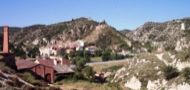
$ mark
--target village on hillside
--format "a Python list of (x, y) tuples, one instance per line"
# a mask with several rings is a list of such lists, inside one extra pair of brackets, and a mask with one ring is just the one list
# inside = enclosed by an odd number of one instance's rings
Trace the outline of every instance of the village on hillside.
[[(70, 31), (63, 31), (63, 33), (68, 32), (72, 35), (69, 39), (64, 39), (67, 37), (58, 34), (61, 32), (56, 32), (57, 36), (47, 37), (39, 37), (27, 40), (30, 38), (26, 35), (20, 42), (12, 39), (11, 44), (9, 38), (14, 39), (9, 35), (14, 35), (8, 26), (3, 26), (3, 31), (2, 46), (2, 52), (0, 52), (0, 78), (2, 79), (1, 83), (4, 88), (12, 87), (13, 88), (21, 88), (24, 90), (30, 90), (30, 88), (42, 90), (45, 88), (48, 90), (73, 90), (77, 89), (81, 90), (85, 89), (94, 90), (117, 90), (128, 89), (141, 90), (139, 89), (157, 90), (162, 88), (171, 89), (178, 88), (177, 90), (189, 88), (189, 67), (190, 63), (189, 62), (190, 58), (189, 53), (189, 24), (190, 19), (175, 20), (162, 23), (156, 23), (150, 22), (146, 23), (135, 31), (129, 33), (125, 36), (132, 37), (129, 39), (107, 24), (105, 20), (102, 22), (96, 24), (91, 31), (86, 29), (86, 21), (90, 23), (88, 19), (84, 18), (74, 19), (68, 24), (83, 21), (81, 26), (76, 25), (76, 29), (77, 33), (74, 33), (72, 28)], [(27, 33), (37, 28), (36, 32), (41, 30), (38, 34), (44, 31), (48, 31), (43, 27), (37, 25), (25, 30)], [(75, 35), (85, 30), (88, 35), (83, 38), (79, 35), (76, 39)], [(175, 38), (167, 38), (163, 39), (162, 35), (170, 37), (172, 32)], [(23, 31), (22, 30), (17, 33), (19, 37), (23, 35)], [(50, 31), (58, 29), (50, 25)], [(173, 40), (180, 35), (182, 38), (177, 41)], [(155, 29), (162, 29), (165, 28), (165, 30), (158, 32)], [(151, 33), (146, 28), (150, 29), (156, 33)], [(152, 34), (147, 38), (148, 33)], [(164, 40), (168, 40), (166, 44)], [(157, 33), (160, 33), (156, 38)], [(170, 34), (169, 30), (172, 30)], [(34, 34), (30, 36), (35, 36)], [(13, 45), (13, 41), (15, 41)]]
[[(93, 44), (84, 42), (83, 40), (72, 41), (68, 41), (64, 42), (53, 39), (49, 42), (45, 37), (41, 40), (47, 44), (37, 49), (34, 55), (30, 54), (30, 56), (27, 52), (25, 58), (21, 57), (14, 57), (16, 61), (8, 61), (7, 63), (13, 62), (13, 64), (8, 65), (12, 68), (19, 71), (20, 73), (24, 73), (28, 72), (30, 74), (35, 78), (41, 80), (43, 80), (48, 83), (53, 83), (57, 81), (61, 81), (61, 80), (66, 78), (69, 76), (73, 77), (73, 74), (76, 79), (79, 78), (91, 81), (95, 81), (99, 83), (104, 83), (106, 79), (113, 72), (108, 72), (104, 73), (99, 71), (97, 72), (93, 71), (92, 67), (87, 65), (87, 63), (93, 63), (106, 61), (111, 60), (118, 60), (123, 59), (131, 56), (129, 56), (130, 52), (128, 50), (127, 52), (123, 50), (122, 52), (114, 53), (113, 51), (109, 50), (102, 50)], [(8, 58), (18, 52), (14, 52), (10, 51), (9, 46), (9, 38), (8, 40), (9, 34), (9, 27), (5, 25), (4, 29), (3, 48), (2, 55), (4, 55), (4, 58)], [(32, 42), (36, 46), (40, 41), (37, 40), (37, 39)], [(78, 75), (76, 74), (81, 73)]]

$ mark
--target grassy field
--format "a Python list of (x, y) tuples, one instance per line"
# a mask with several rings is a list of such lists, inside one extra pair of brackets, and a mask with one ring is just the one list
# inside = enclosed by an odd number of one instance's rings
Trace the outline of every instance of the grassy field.
[(94, 57), (90, 58), (91, 62), (102, 62), (102, 58), (100, 57)]
[[(74, 81), (70, 80), (68, 81), (64, 80), (62, 81), (57, 83), (57, 85), (62, 85), (60, 86), (62, 90), (121, 90), (123, 89), (119, 86), (118, 85), (120, 84), (112, 84), (106, 83), (102, 84), (96, 83), (85, 81), (79, 80), (81, 81)], [(124, 90), (126, 90), (125, 88)]]
[(110, 62), (109, 64), (99, 64), (89, 65), (93, 67), (94, 71), (99, 72), (103, 69), (106, 68), (113, 66), (124, 66), (128, 64), (127, 60), (126, 62), (112, 62), (114, 63)]

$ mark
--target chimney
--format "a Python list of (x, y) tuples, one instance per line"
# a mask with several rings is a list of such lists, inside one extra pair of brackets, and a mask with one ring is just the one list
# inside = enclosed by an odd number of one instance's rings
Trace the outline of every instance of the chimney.
[(3, 42), (3, 53), (9, 53), (9, 46), (8, 48), (9, 44), (8, 42), (9, 42), (8, 36), (9, 38), (8, 33), (8, 31), (9, 27), (8, 26), (4, 26), (4, 32), (3, 37), (4, 35)]

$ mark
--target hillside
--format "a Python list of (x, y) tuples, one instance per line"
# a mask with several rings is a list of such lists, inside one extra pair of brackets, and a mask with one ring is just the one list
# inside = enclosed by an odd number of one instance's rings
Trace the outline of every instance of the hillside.
[(172, 54), (167, 52), (168, 53), (162, 53), (158, 54), (154, 53), (142, 53), (137, 55), (133, 58), (129, 60), (128, 61), (127, 59), (128, 63), (119, 69), (118, 69), (116, 73), (113, 74), (111, 81), (114, 82), (120, 83), (125, 87), (129, 88), (129, 90), (187, 90), (190, 88), (190, 84), (188, 76), (190, 75), (189, 70), (190, 72), (189, 64), (190, 66), (190, 63), (177, 61), (178, 60), (175, 55)]
[(119, 32), (124, 35), (128, 34), (128, 33), (132, 31), (128, 29), (122, 29), (124, 30), (120, 30)]
[[(113, 50), (127, 49), (127, 47), (131, 47), (131, 41), (125, 37), (125, 36), (121, 34), (112, 27), (107, 25), (105, 21), (104, 23), (97, 26), (96, 26), (95, 30), (90, 33), (91, 34), (87, 36), (84, 40), (84, 41), (94, 43), (95, 45), (100, 47), (101, 48), (105, 48), (109, 47), (110, 48)], [(122, 47), (122, 45), (125, 45), (125, 47)]]
[(180, 51), (184, 49), (185, 48), (189, 48), (190, 44), (189, 42), (190, 30), (190, 18), (185, 18), (183, 19), (179, 19), (165, 22), (161, 23), (149, 22), (146, 23), (142, 26), (131, 32), (126, 34), (126, 36), (136, 41), (145, 42), (150, 42), (153, 47), (160, 50), (170, 49), (174, 49), (178, 51)]
[(84, 37), (90, 33), (98, 23), (89, 19), (85, 18), (81, 18), (77, 19), (73, 19), (70, 21), (64, 22), (48, 25), (35, 25), (22, 28), (19, 32), (14, 33), (13, 37), (12, 35), (10, 41), (15, 44), (20, 44), (22, 42), (31, 42), (35, 40), (36, 39), (40, 40), (44, 38), (48, 39), (46, 40), (56, 39), (64, 41), (71, 40), (75, 40), (80, 39)]
[[(106, 25), (110, 27), (96, 29), (100, 26), (102, 26), (99, 24), (105, 23), (105, 21), (101, 22), (97, 22), (93, 20), (90, 18), (80, 18), (76, 19), (72, 19), (71, 21), (62, 22), (54, 24), (48, 25), (41, 25), (39, 24), (21, 28), (14, 28), (10, 28), (10, 33), (11, 31), (10, 38), (10, 42), (17, 46), (17, 45), (22, 46), (24, 45), (26, 47), (31, 46), (36, 40), (39, 41), (38, 44), (39, 46), (43, 46), (43, 40), (51, 41), (53, 39), (64, 42), (67, 41), (74, 41), (80, 39), (80, 40), (84, 40), (87, 42), (92, 43), (96, 45), (100, 48), (105, 49), (108, 45), (109, 47), (108, 48), (115, 49), (120, 49), (120, 48), (124, 49), (129, 46), (131, 46), (130, 43), (130, 42), (125, 36), (121, 34), (115, 29), (108, 25)], [(103, 31), (101, 32), (95, 33), (98, 31), (96, 30)], [(90, 37), (94, 37), (93, 39)]]

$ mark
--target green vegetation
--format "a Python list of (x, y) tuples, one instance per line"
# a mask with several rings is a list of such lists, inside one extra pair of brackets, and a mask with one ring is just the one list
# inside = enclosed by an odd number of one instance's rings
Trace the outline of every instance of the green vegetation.
[(156, 55), (149, 53), (141, 53), (136, 56), (140, 59), (146, 59), (151, 61), (156, 62), (160, 61)]
[(187, 67), (182, 70), (182, 74), (185, 79), (185, 83), (186, 81), (189, 85), (190, 83), (190, 67)]
[(152, 52), (153, 51), (153, 47), (151, 46), (150, 42), (146, 42), (144, 45), (144, 46), (147, 50), (148, 52)]
[(104, 50), (102, 53), (102, 60), (104, 61), (108, 61), (109, 60), (111, 55), (111, 51), (109, 50)]
[(96, 52), (95, 50), (95, 55), (93, 56), (98, 57), (102, 56), (102, 50), (97, 50)]
[(60, 53), (61, 55), (66, 57), (69, 56), (71, 58), (80, 57), (85, 58), (87, 62), (90, 62), (90, 57), (92, 56), (89, 51), (81, 50), (83, 51), (78, 50), (80, 51), (72, 51), (68, 56), (67, 54), (63, 52), (64, 53)]
[(127, 57), (132, 57), (127, 55), (126, 56), (119, 54), (115, 53), (111, 53), (111, 50), (107, 49), (105, 50), (103, 50), (102, 53), (102, 60), (105, 61), (112, 60), (116, 60), (123, 59)]
[(179, 76), (180, 73), (176, 67), (171, 66), (168, 66), (164, 67), (162, 71), (164, 72), (165, 79), (168, 80), (172, 79), (178, 76)]
[(92, 62), (102, 62), (102, 57), (91, 57), (90, 60)]
[(125, 45), (127, 44), (123, 42), (119, 44), (118, 47), (122, 49), (131, 51), (132, 49), (132, 47), (130, 47), (127, 45)]
[(165, 51), (171, 51), (175, 50), (175, 46), (171, 45), (167, 45), (169, 46), (165, 47)]
[(73, 77), (73, 79), (78, 80), (83, 80), (94, 81), (94, 78), (95, 72), (94, 72), (92, 67), (88, 66), (86, 66), (87, 60), (87, 59), (80, 57), (75, 57), (77, 58), (73, 58), (72, 62), (75, 66), (76, 64), (75, 73)]
[(26, 79), (28, 79), (26, 80), (30, 83), (35, 83), (36, 82), (35, 77), (30, 74), (32, 73), (26, 72), (22, 74), (24, 75), (22, 76)]
[(37, 54), (38, 56), (39, 52), (39, 47), (35, 46), (34, 47), (28, 48), (28, 56), (32, 58), (35, 58)]
[[(35, 86), (35, 88), (38, 88), (38, 90), (42, 90), (46, 88), (47, 86), (46, 87), (47, 83), (42, 80), (36, 79), (32, 74), (28, 72), (24, 72), (22, 75), (24, 79), (25, 80)], [(27, 87), (27, 86), (26, 85), (26, 87)], [(58, 89), (58, 88), (57, 87), (57, 89)]]
[(112, 83), (109, 82), (107, 85), (107, 86), (112, 88), (114, 90), (122, 90), (122, 89), (119, 83), (114, 82)]
[(102, 29), (100, 35), (99, 33), (98, 38), (96, 42), (95, 41), (95, 45), (101, 48), (102, 49), (109, 49), (111, 45), (115, 45), (118, 46), (118, 47), (120, 50), (125, 49), (125, 50), (129, 48), (130, 48), (127, 43), (127, 41), (129, 41), (126, 37), (114, 29), (115, 28), (110, 27), (106, 27)]
[(179, 52), (174, 52), (174, 54), (175, 54), (177, 59), (180, 59), (181, 63), (182, 62), (190, 61), (190, 49), (188, 48), (186, 49), (185, 49)]
[(118, 70), (124, 66), (122, 65), (115, 65), (102, 69), (103, 72), (114, 72)]
[(94, 72), (92, 67), (88, 66), (86, 67), (85, 67), (83, 71), (84, 73), (84, 75), (88, 81), (92, 81), (91, 82), (95, 80), (95, 72)]
[(106, 83), (102, 84), (93, 82), (90, 82), (82, 80), (74, 81), (76, 80), (62, 80), (62, 81), (55, 83), (58, 85), (64, 85), (63, 89), (66, 90), (77, 90), (75, 89), (80, 90), (122, 90), (121, 86), (119, 85), (121, 84), (115, 83)]
[(15, 47), (11, 42), (10, 47), (11, 51), (13, 51), (15, 55), (16, 56), (20, 56), (22, 58), (26, 58), (26, 54), (23, 49), (22, 47), (23, 43), (20, 44)]

